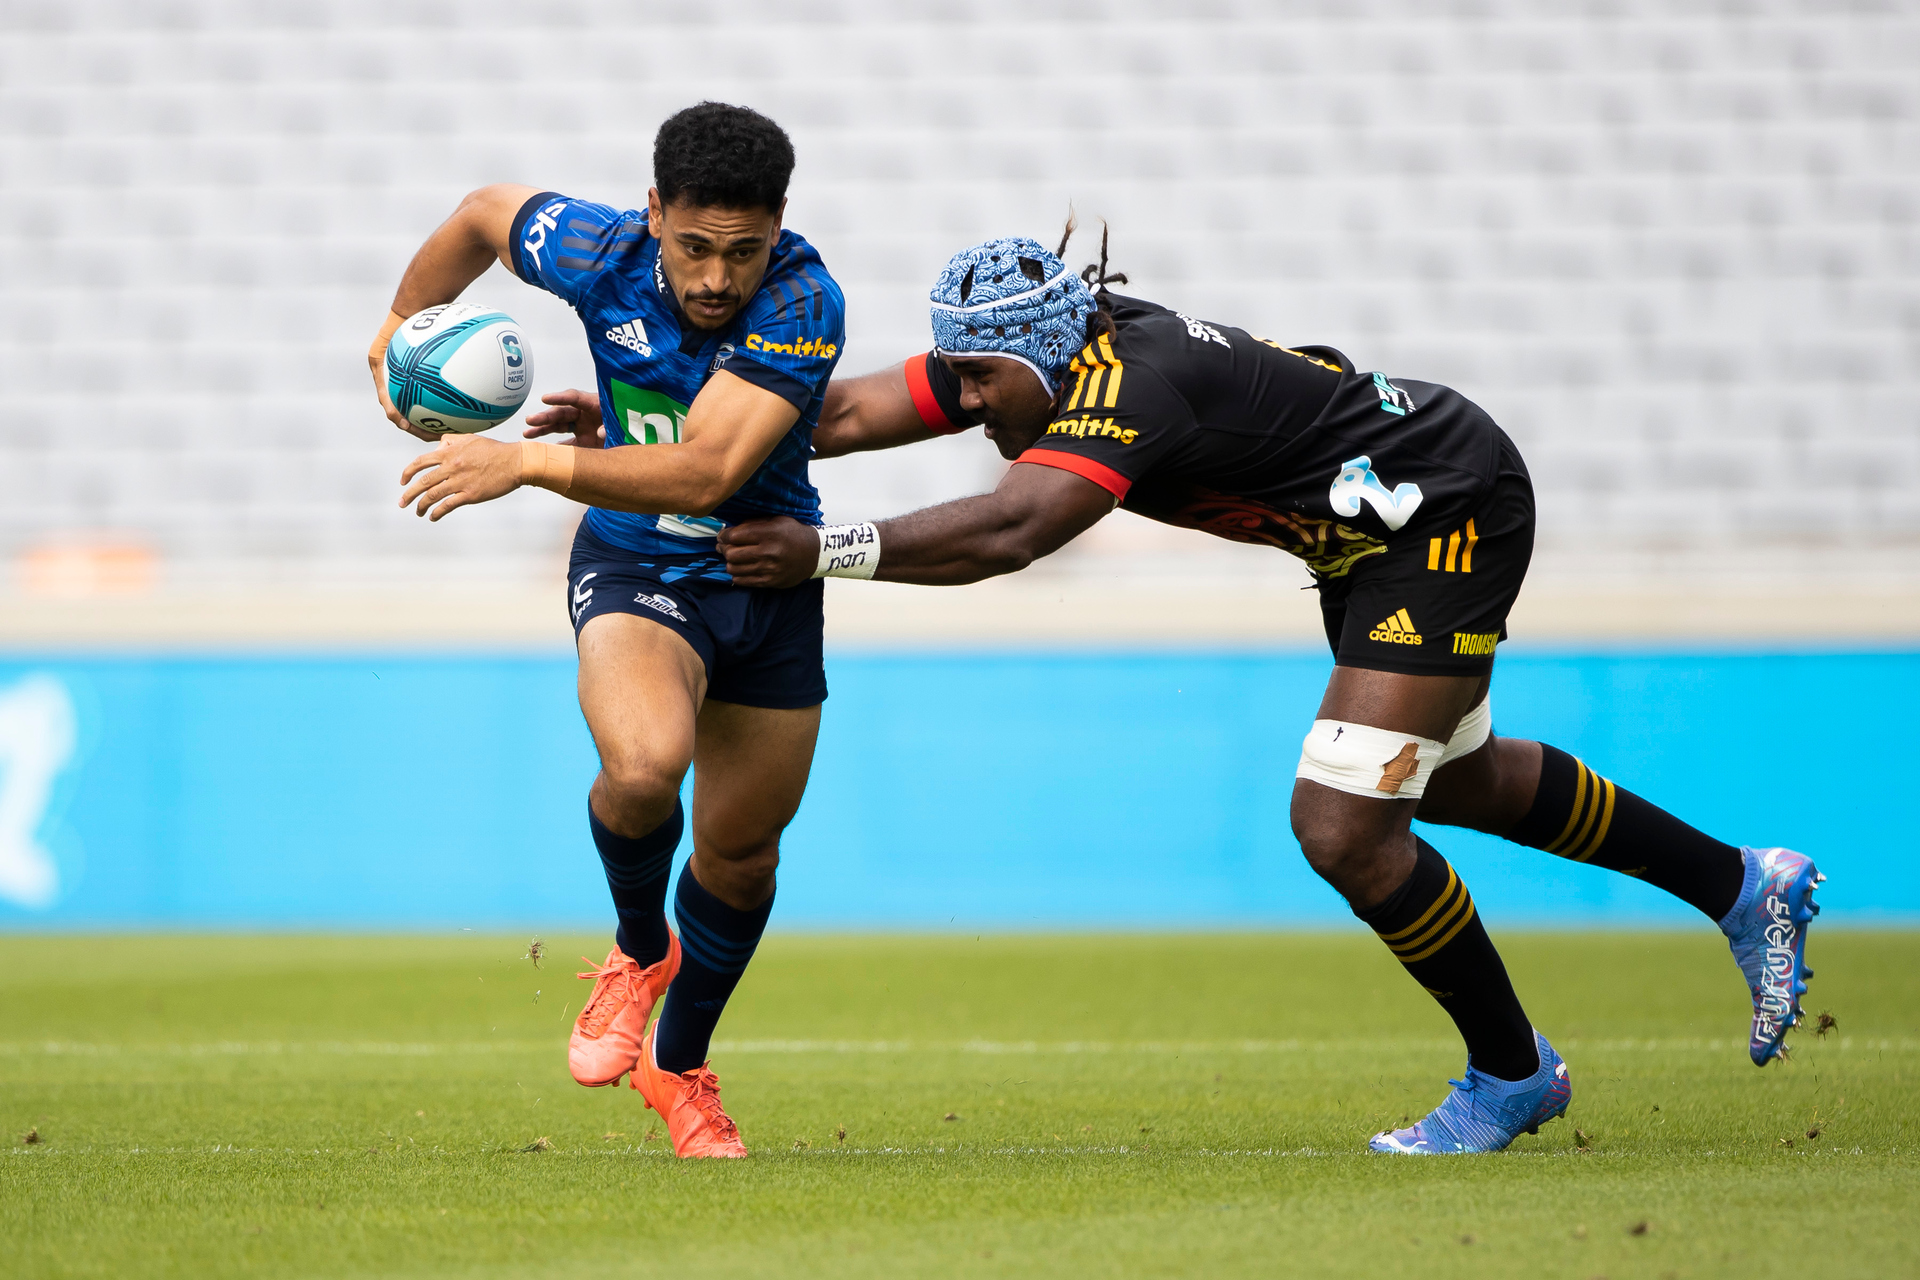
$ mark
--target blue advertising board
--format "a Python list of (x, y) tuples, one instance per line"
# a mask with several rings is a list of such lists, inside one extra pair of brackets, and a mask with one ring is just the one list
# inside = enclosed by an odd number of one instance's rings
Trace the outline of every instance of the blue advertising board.
[[(0, 659), (0, 928), (256, 927), (553, 929), (611, 922), (583, 808), (596, 759), (576, 705), (571, 656), (127, 656), (79, 658)], [(1288, 830), (1288, 803), (1299, 746), (1329, 668), (1320, 653), (836, 654), (814, 783), (785, 843), (776, 926), (882, 929), (1349, 926), (1345, 904), (1308, 870)], [(1920, 917), (1920, 865), (1903, 853), (1905, 710), (1920, 706), (1920, 654), (1735, 655), (1503, 653), (1493, 694), (1497, 731), (1551, 741), (1722, 839), (1810, 850), (1830, 874), (1826, 920)], [(1483, 913), (1496, 924), (1695, 922), (1692, 911), (1633, 880), (1469, 833), (1430, 827), (1423, 832), (1467, 874)]]

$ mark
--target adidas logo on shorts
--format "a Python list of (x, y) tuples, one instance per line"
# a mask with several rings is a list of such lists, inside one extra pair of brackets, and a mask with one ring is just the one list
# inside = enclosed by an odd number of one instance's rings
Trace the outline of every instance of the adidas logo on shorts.
[(1370, 640), (1400, 644), (1423, 645), (1423, 636), (1419, 634), (1406, 610), (1402, 608), (1368, 633)]
[(653, 353), (645, 329), (639, 317), (624, 322), (617, 327), (606, 330), (605, 335), (608, 340), (631, 350), (644, 357), (651, 357)]

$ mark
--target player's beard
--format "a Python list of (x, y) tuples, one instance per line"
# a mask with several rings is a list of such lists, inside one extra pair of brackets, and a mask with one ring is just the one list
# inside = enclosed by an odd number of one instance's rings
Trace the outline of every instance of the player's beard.
[[(740, 309), (739, 294), (729, 291), (721, 294), (698, 293), (686, 295), (681, 301), (682, 312), (698, 328), (713, 331), (721, 329), (738, 317)], [(727, 313), (708, 323), (706, 317), (694, 309), (695, 303), (723, 303), (728, 305)]]

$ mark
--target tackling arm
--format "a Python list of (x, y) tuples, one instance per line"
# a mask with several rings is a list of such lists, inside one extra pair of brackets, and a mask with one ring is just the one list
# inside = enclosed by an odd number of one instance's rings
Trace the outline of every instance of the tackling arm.
[[(993, 493), (954, 501), (877, 524), (881, 556), (874, 577), (879, 580), (936, 585), (959, 585), (1018, 571), (1061, 547), (1109, 513), (1117, 503), (1111, 492), (1073, 473), (1045, 465), (1015, 464)], [(718, 540), (735, 583), (747, 586), (789, 587), (814, 576), (820, 553), (820, 534), (795, 520), (780, 519), (749, 522), (723, 530)]]
[(856, 452), (890, 448), (934, 438), (938, 433), (926, 426), (910, 392), (904, 362), (891, 368), (853, 378), (830, 381), (820, 419), (812, 438), (816, 458), (824, 459)]

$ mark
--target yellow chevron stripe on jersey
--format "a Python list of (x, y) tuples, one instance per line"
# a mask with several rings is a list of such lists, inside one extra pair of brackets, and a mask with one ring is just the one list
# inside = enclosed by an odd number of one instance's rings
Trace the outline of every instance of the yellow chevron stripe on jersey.
[(1110, 344), (1109, 335), (1102, 333), (1097, 340), (1102, 359), (1111, 367), (1103, 406), (1110, 409), (1116, 407), (1124, 365), (1115, 355)]
[(1274, 340), (1256, 336), (1255, 340), (1287, 354), (1295, 356), (1324, 369), (1337, 373), (1343, 371), (1339, 366), (1305, 352), (1286, 347)]
[(1464, 553), (1461, 563), (1461, 572), (1469, 574), (1472, 570), (1472, 559), (1473, 549), (1478, 540), (1474, 519), (1470, 518), (1465, 525), (1466, 539)]
[(1087, 344), (1070, 364), (1069, 371), (1079, 375), (1072, 395), (1065, 409), (1070, 412), (1083, 407), (1092, 408), (1094, 404), (1093, 393), (1088, 387), (1089, 375), (1092, 374), (1097, 387), (1099, 360), (1095, 355), (1093, 345)]

